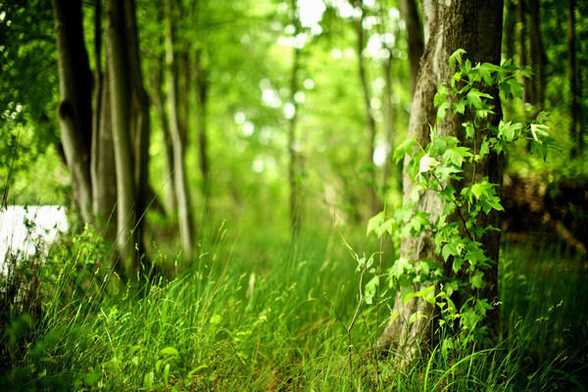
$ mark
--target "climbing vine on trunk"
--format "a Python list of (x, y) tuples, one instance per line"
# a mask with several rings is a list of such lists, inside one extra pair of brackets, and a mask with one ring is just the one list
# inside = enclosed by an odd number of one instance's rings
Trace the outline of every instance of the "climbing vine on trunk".
[[(518, 140), (527, 138), (544, 147), (548, 135), (546, 126), (538, 123), (523, 123), (502, 120), (495, 125), (495, 97), (485, 91), (500, 91), (501, 100), (506, 101), (522, 96), (521, 71), (509, 63), (504, 63), (500, 66), (489, 63), (474, 64), (468, 59), (464, 61), (465, 51), (459, 49), (449, 57), (449, 68), (455, 71), (449, 83), (438, 88), (434, 101), (437, 111), (437, 120), (430, 132), (430, 142), (424, 147), (414, 140), (408, 140), (397, 148), (394, 156), (399, 160), (407, 155), (407, 171), (415, 185), (405, 204), (388, 219), (382, 212), (371, 219), (367, 233), (374, 233), (379, 237), (387, 233), (394, 236), (397, 243), (410, 239), (431, 238), (432, 257), (416, 260), (399, 257), (387, 273), (390, 287), (400, 292), (402, 301), (419, 300), (429, 304), (437, 316), (426, 321), (437, 324), (436, 336), (443, 336), (440, 347), (446, 352), (452, 348), (467, 346), (492, 337), (492, 323), (487, 320), (499, 304), (494, 278), (488, 278), (496, 269), (494, 260), (488, 255), (485, 246), (485, 237), (499, 230), (491, 216), (503, 210), (497, 184), (482, 174), (481, 166), (492, 156), (500, 156)], [(440, 208), (434, 214), (419, 207), (419, 201), (426, 193), (434, 193), (440, 202)], [(461, 121), (461, 132), (457, 135), (447, 135), (442, 128), (455, 121)], [(426, 316), (417, 311), (404, 321), (410, 324)]]

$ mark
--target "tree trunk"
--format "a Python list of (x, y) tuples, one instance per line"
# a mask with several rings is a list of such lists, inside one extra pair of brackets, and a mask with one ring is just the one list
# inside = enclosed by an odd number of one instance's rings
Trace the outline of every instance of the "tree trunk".
[(411, 75), (411, 80), (412, 92), (414, 92), (418, 73), (420, 60), (422, 56), (424, 48), (423, 31), (421, 20), (419, 16), (416, 0), (401, 0), (400, 5), (400, 9), (406, 26), (408, 45), (408, 51)]
[(109, 71), (107, 66), (105, 74), (101, 77), (106, 83), (101, 83), (100, 112), (94, 115), (99, 119), (95, 121), (96, 127), (94, 133), (94, 138), (92, 159), (93, 175), (93, 192), (94, 211), (98, 231), (108, 240), (114, 240), (116, 236), (116, 201), (117, 203), (115, 158), (114, 156), (110, 99)]
[(116, 236), (116, 222), (115, 218), (116, 208), (116, 185), (114, 159), (113, 143), (110, 112), (110, 92), (108, 80), (108, 68), (104, 73), (102, 67), (102, 0), (95, 0), (94, 29), (94, 56), (96, 65), (94, 72), (94, 103), (91, 164), (92, 171), (93, 207), (93, 212), (95, 216), (97, 230), (105, 239), (113, 241)]
[[(393, 92), (392, 89), (392, 65), (393, 61), (392, 52), (389, 48), (387, 49), (388, 55), (382, 64), (382, 68), (385, 84), (384, 83), (383, 100), (383, 107), (384, 129), (386, 140), (388, 144), (388, 149), (386, 159), (384, 165), (382, 186), (383, 194), (386, 195), (389, 187), (389, 181), (394, 163), (391, 152), (393, 151), (394, 141), (394, 109), (392, 101)], [(400, 177), (398, 172), (396, 177)]]
[[(521, 25), (519, 32), (519, 64), (521, 68), (526, 68), (529, 64), (529, 57), (527, 47), (528, 33), (527, 26), (528, 22), (527, 15), (527, 7), (526, 0), (518, 0), (518, 18)], [(525, 102), (534, 102), (534, 86), (529, 78), (524, 78), (524, 98)]]
[(368, 131), (368, 155), (366, 165), (368, 172), (368, 192), (370, 208), (370, 212), (374, 214), (378, 212), (380, 208), (377, 192), (376, 168), (373, 161), (377, 131), (376, 124), (371, 108), (371, 93), (369, 83), (369, 77), (363, 54), (366, 39), (363, 25), (365, 18), (366, 11), (362, 0), (356, 0), (356, 7), (360, 9), (361, 15), (355, 24), (356, 36), (356, 53), (358, 61), (358, 71), (363, 95), (366, 124)]
[[(154, 73), (154, 90), (153, 94), (156, 109), (158, 113), (160, 126), (162, 133), (162, 137), (164, 145), (165, 163), (165, 168), (166, 172), (164, 177), (165, 181), (164, 185), (166, 196), (166, 200), (170, 217), (177, 215), (177, 198), (175, 189), (174, 174), (173, 146), (168, 115), (164, 103), (167, 99), (163, 89), (165, 73), (165, 58), (163, 54), (159, 57), (156, 70)], [(161, 46), (163, 47), (163, 41)]]
[(177, 58), (177, 53), (174, 47), (175, 34), (174, 17), (175, 14), (171, 0), (167, 0), (166, 7), (166, 60), (170, 75), (169, 102), (170, 124), (170, 129), (172, 137), (172, 141), (174, 161), (174, 181), (176, 188), (178, 211), (178, 219), (181, 241), (185, 257), (191, 258), (193, 251), (193, 240), (194, 236), (191, 205), (190, 198), (187, 188), (187, 182), (185, 170), (185, 138), (183, 138), (180, 126), (178, 97), (179, 93), (179, 72)]
[(503, 43), (506, 49), (505, 54), (506, 54), (506, 58), (512, 61), (514, 57), (515, 51), (515, 44), (516, 38), (515, 34), (516, 24), (516, 5), (514, 0), (506, 0), (506, 9), (504, 31)]
[(54, 17), (57, 42), (61, 101), (58, 109), (61, 132), (61, 139), (67, 163), (72, 175), (72, 184), (77, 206), (84, 222), (93, 223), (91, 168), (92, 112), (92, 93), (91, 89), (92, 77), (84, 41), (84, 36), (81, 0), (53, 0)]
[[(301, 48), (294, 46), (292, 49), (292, 59), (290, 75), (289, 96), (288, 103), (292, 105), (292, 112), (290, 118), (288, 118), (288, 147), (289, 161), (288, 170), (289, 192), (289, 209), (290, 227), (292, 238), (296, 238), (300, 232), (302, 213), (301, 209), (300, 180), (298, 153), (298, 142), (296, 132), (298, 117), (298, 105), (295, 98), (296, 93), (299, 87), (299, 79), (301, 56)], [(291, 22), (295, 27), (294, 36), (298, 35), (300, 31), (300, 23), (298, 14), (297, 1), (291, 0)]]
[(117, 245), (122, 264), (127, 275), (131, 276), (137, 268), (137, 255), (135, 251), (136, 235), (135, 227), (136, 223), (137, 205), (135, 181), (135, 166), (133, 158), (131, 109), (132, 105), (132, 83), (129, 62), (129, 52), (124, 3), (116, 0), (109, 0), (107, 4), (108, 24), (107, 40), (108, 44), (109, 73), (111, 108), (117, 187)]
[(148, 169), (150, 134), (150, 127), (149, 98), (144, 87), (139, 48), (139, 39), (136, 18), (136, 9), (135, 0), (126, 0), (124, 4), (126, 36), (127, 40), (128, 68), (131, 84), (131, 130), (134, 166), (134, 180), (136, 196), (136, 211), (135, 234), (137, 250), (141, 257), (145, 257), (144, 240), (144, 227), (145, 217), (149, 202)]
[(210, 190), (210, 165), (208, 151), (207, 111), (208, 107), (208, 95), (209, 83), (206, 69), (203, 63), (203, 53), (201, 49), (198, 49), (195, 54), (195, 62), (194, 66), (196, 74), (195, 76), (197, 107), (197, 116), (199, 147), (199, 161), (202, 180), (203, 208), (203, 214), (206, 218), (209, 212)]
[[(465, 49), (469, 58), (475, 62), (490, 62), (499, 65), (503, 6), (502, 0), (451, 0), (443, 3), (437, 2), (431, 7), (426, 8), (429, 35), (422, 61), (411, 110), (409, 129), (409, 136), (424, 146), (429, 143), (430, 127), (436, 124), (436, 111), (432, 101), (439, 85), (449, 82), (453, 72), (448, 65), (448, 57), (458, 48)], [(394, 310), (390, 322), (378, 342), (379, 349), (393, 351), (402, 368), (410, 363), (427, 344), (435, 332), (433, 328), (434, 307), (420, 298), (415, 298), (405, 302), (399, 293), (395, 299)], [(429, 233), (416, 238), (406, 240), (402, 243), (400, 251), (401, 256), (414, 261), (435, 258), (434, 249)], [(427, 191), (419, 200), (419, 209), (429, 213), (433, 221), (444, 207), (436, 192)], [(446, 120), (438, 129), (441, 134), (461, 137), (461, 119), (456, 116), (450, 120)], [(488, 176), (492, 182), (498, 179), (498, 166), (494, 159), (481, 164), (477, 176)], [(487, 274), (489, 290), (486, 294), (494, 304), (497, 285), (496, 281), (497, 263), (494, 270)], [(496, 261), (498, 256), (498, 243), (496, 237), (486, 239), (485, 247), (489, 257)], [(405, 202), (413, 192), (413, 183), (405, 168), (403, 183)], [(500, 106), (497, 98), (494, 110), (499, 110)], [(499, 113), (492, 120), (497, 124), (499, 120)], [(411, 316), (416, 316), (416, 320), (409, 322)], [(465, 178), (464, 183), (474, 180)], [(498, 93), (491, 91), (496, 98)]]
[(545, 62), (546, 56), (542, 38), (541, 25), (541, 12), (539, 0), (528, 0), (530, 21), (530, 55), (533, 72), (533, 80), (530, 82), (534, 84), (534, 90), (533, 103), (536, 107), (537, 110), (542, 110), (544, 102), (545, 78)]
[(572, 150), (572, 155), (577, 156), (583, 152), (583, 133), (579, 126), (580, 112), (579, 99), (577, 60), (576, 49), (576, 23), (575, 18), (576, 0), (568, 0), (568, 62), (569, 66), (568, 71), (570, 94), (570, 133), (571, 139), (574, 144)]

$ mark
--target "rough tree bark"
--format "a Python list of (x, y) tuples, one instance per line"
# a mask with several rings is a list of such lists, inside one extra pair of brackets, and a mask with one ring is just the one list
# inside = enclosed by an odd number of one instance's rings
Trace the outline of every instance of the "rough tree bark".
[(93, 223), (91, 168), (92, 112), (92, 76), (89, 65), (88, 57), (84, 41), (84, 33), (82, 15), (82, 6), (80, 0), (53, 0), (53, 6), (55, 26), (57, 41), (60, 89), (61, 100), (58, 111), (59, 116), (62, 142), (67, 164), (72, 174), (73, 187), (76, 203), (83, 221), (87, 223)]
[(170, 78), (168, 98), (170, 118), (170, 128), (172, 139), (174, 162), (174, 182), (176, 189), (178, 212), (178, 219), (181, 241), (184, 254), (186, 258), (191, 258), (193, 253), (193, 242), (194, 234), (191, 204), (190, 198), (187, 187), (187, 181), (185, 169), (185, 147), (186, 135), (182, 135), (180, 120), (179, 105), (178, 99), (179, 93), (179, 77), (178, 54), (174, 46), (175, 36), (175, 30), (174, 21), (175, 11), (171, 0), (167, 0), (166, 5), (166, 38), (165, 42), (166, 52), (166, 61), (169, 71)]
[(414, 92), (416, 85), (417, 77), (419, 69), (419, 65), (423, 52), (424, 48), (423, 27), (419, 15), (416, 0), (401, 0), (400, 5), (400, 10), (406, 26), (408, 46), (409, 61), (411, 73), (412, 91)]
[[(422, 145), (428, 144), (430, 126), (435, 125), (436, 115), (433, 99), (439, 85), (449, 82), (452, 72), (448, 65), (448, 57), (458, 48), (466, 49), (468, 58), (475, 62), (489, 62), (497, 64), (500, 62), (500, 52), (503, 0), (450, 0), (442, 3), (437, 1), (430, 7), (425, 7), (429, 34), (413, 99), (410, 118), (409, 135)], [(435, 311), (432, 305), (418, 298), (404, 302), (399, 293), (395, 299), (393, 314), (388, 325), (378, 341), (378, 349), (393, 352), (402, 367), (410, 363), (427, 344), (429, 339), (434, 335), (433, 322)], [(420, 260), (434, 257), (434, 248), (429, 234), (425, 233), (418, 238), (405, 240), (401, 246), (400, 255), (410, 260)], [(436, 193), (429, 191), (420, 197), (419, 208), (429, 213), (433, 220), (444, 207)], [(461, 125), (463, 118), (452, 116), (437, 128), (441, 134), (462, 137)], [(490, 159), (478, 166), (477, 177), (488, 176), (490, 181), (497, 182), (499, 177), (498, 166), (495, 159)], [(485, 295), (493, 302), (497, 294), (497, 263), (492, 271), (487, 274), (487, 284), (489, 288)], [(496, 261), (498, 256), (498, 237), (486, 239), (485, 248), (489, 257)], [(405, 169), (403, 182), (405, 199), (412, 193), (414, 185)], [(495, 100), (495, 111), (500, 109), (498, 99)], [(409, 322), (411, 316), (419, 314), (414, 322)], [(500, 117), (498, 113), (493, 120), (496, 124)], [(465, 178), (465, 182), (474, 180)], [(496, 96), (496, 91), (490, 91)], [(489, 322), (496, 323), (497, 319)]]
[(133, 159), (131, 110), (132, 84), (129, 65), (126, 21), (124, 3), (116, 0), (108, 0), (107, 5), (108, 26), (107, 31), (108, 59), (112, 124), (117, 186), (117, 247), (125, 272), (131, 276), (137, 267), (137, 255), (135, 251), (136, 237), (135, 227), (137, 219), (137, 205), (135, 179), (135, 163)]
[(376, 124), (371, 107), (371, 93), (369, 77), (367, 68), (363, 54), (366, 42), (365, 30), (363, 25), (365, 20), (366, 12), (364, 5), (363, 0), (355, 0), (355, 5), (360, 11), (360, 16), (355, 23), (356, 43), (356, 54), (358, 62), (358, 70), (363, 96), (365, 115), (365, 119), (368, 132), (368, 157), (366, 166), (369, 172), (368, 179), (368, 194), (371, 214), (379, 213), (380, 207), (377, 192), (377, 187), (376, 168), (373, 161), (377, 131)]

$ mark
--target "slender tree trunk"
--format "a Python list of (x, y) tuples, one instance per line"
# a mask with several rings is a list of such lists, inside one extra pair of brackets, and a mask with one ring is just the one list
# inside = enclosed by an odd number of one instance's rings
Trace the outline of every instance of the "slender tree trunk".
[(172, 140), (168, 115), (164, 103), (167, 99), (163, 89), (165, 73), (165, 58), (163, 54), (159, 58), (157, 68), (154, 74), (154, 101), (156, 109), (158, 113), (160, 126), (164, 145), (165, 163), (165, 186), (166, 200), (170, 216), (177, 216), (177, 198), (175, 189), (174, 174), (174, 165)]
[[(527, 27), (528, 23), (527, 12), (527, 0), (518, 0), (518, 17), (520, 24), (519, 37), (519, 63), (521, 68), (526, 68), (529, 64), (529, 58), (527, 46), (528, 35), (528, 31)], [(534, 102), (534, 87), (529, 78), (524, 78), (524, 98), (525, 102)]]
[(572, 154), (576, 156), (582, 154), (583, 150), (583, 133), (579, 126), (580, 115), (578, 79), (576, 44), (576, 22), (575, 18), (576, 4), (576, 0), (568, 0), (568, 60), (569, 66), (568, 70), (569, 74), (570, 98), (570, 135), (574, 145), (572, 149)]
[(360, 9), (361, 15), (355, 24), (356, 36), (356, 53), (358, 60), (358, 71), (363, 95), (366, 124), (368, 131), (368, 151), (367, 168), (369, 173), (368, 180), (368, 190), (370, 209), (370, 213), (374, 214), (378, 212), (380, 208), (377, 192), (376, 168), (373, 161), (377, 131), (376, 124), (371, 108), (371, 93), (369, 83), (369, 77), (363, 54), (366, 39), (363, 25), (365, 18), (365, 8), (363, 4), (363, 0), (356, 0), (356, 6)]
[(107, 40), (108, 44), (109, 74), (112, 124), (117, 186), (117, 245), (122, 264), (127, 275), (132, 276), (137, 267), (137, 255), (135, 251), (136, 237), (135, 229), (137, 213), (137, 206), (135, 180), (135, 164), (133, 158), (131, 110), (132, 101), (132, 82), (130, 72), (125, 11), (124, 3), (116, 0), (108, 0), (107, 4), (108, 26)]
[(541, 12), (539, 0), (528, 0), (530, 21), (530, 56), (534, 75), (532, 82), (534, 85), (534, 89), (533, 104), (536, 106), (537, 110), (542, 110), (544, 104), (545, 76), (545, 62), (546, 56), (542, 38), (541, 25)]
[(419, 69), (419, 65), (423, 52), (424, 48), (423, 27), (419, 15), (416, 0), (400, 0), (400, 9), (406, 26), (408, 45), (408, 50), (411, 75), (411, 81), (412, 91), (414, 92)]
[[(501, 0), (451, 0), (443, 3), (439, 2), (428, 9), (427, 19), (429, 35), (422, 61), (411, 110), (409, 133), (418, 143), (424, 146), (429, 143), (430, 126), (436, 123), (436, 111), (432, 101), (439, 85), (449, 82), (453, 72), (448, 65), (448, 58), (458, 47), (467, 50), (467, 56), (475, 62), (489, 62), (497, 64), (500, 62), (500, 51), (503, 4)], [(409, 364), (434, 335), (433, 320), (435, 313), (433, 306), (418, 297), (404, 302), (400, 293), (395, 300), (393, 315), (378, 343), (380, 349), (393, 351), (402, 368)], [(434, 247), (429, 234), (425, 233), (417, 238), (405, 240), (401, 246), (401, 256), (414, 261), (435, 258)], [(419, 199), (419, 209), (428, 212), (433, 221), (444, 207), (436, 193), (428, 191)], [(437, 129), (441, 134), (460, 137), (463, 118), (455, 117), (446, 121)], [(499, 168), (495, 160), (489, 160), (478, 167), (477, 176), (488, 176), (493, 181), (497, 181)], [(492, 271), (487, 274), (487, 283), (490, 288), (485, 294), (493, 304), (497, 294), (497, 263)], [(498, 257), (498, 243), (497, 238), (487, 238), (485, 246), (488, 256), (494, 260)], [(413, 191), (414, 185), (405, 168), (404, 179), (404, 193), (406, 202)], [(498, 113), (492, 121), (497, 124), (500, 116)], [(497, 98), (495, 108), (501, 108)], [(474, 179), (463, 179), (466, 184)], [(411, 322), (411, 315), (417, 318)], [(490, 320), (493, 325), (498, 321)], [(496, 96), (496, 91), (490, 91)]]
[[(292, 49), (292, 57), (289, 92), (289, 102), (292, 106), (292, 111), (291, 116), (288, 120), (288, 145), (289, 163), (288, 170), (289, 192), (289, 210), (290, 226), (292, 238), (296, 238), (300, 232), (302, 215), (301, 204), (298, 150), (298, 143), (296, 131), (298, 118), (298, 104), (295, 98), (296, 93), (299, 87), (299, 77), (301, 58), (301, 48), (294, 46)], [(294, 36), (298, 35), (300, 31), (300, 25), (297, 4), (296, 0), (291, 0), (291, 22), (295, 27)]]
[(128, 71), (130, 75), (131, 87), (131, 130), (134, 165), (134, 180), (136, 196), (136, 210), (135, 235), (138, 254), (143, 258), (145, 257), (144, 238), (144, 229), (145, 217), (149, 203), (153, 201), (148, 199), (150, 194), (148, 182), (148, 170), (150, 135), (151, 124), (150, 123), (149, 98), (144, 86), (139, 47), (139, 40), (136, 16), (136, 9), (135, 0), (125, 0), (124, 5), (128, 58)]
[(77, 205), (83, 221), (87, 223), (93, 223), (91, 168), (92, 115), (92, 77), (85, 45), (81, 1), (77, 0), (53, 0), (54, 17), (57, 40), (60, 89), (61, 100), (58, 111), (59, 115), (62, 144), (68, 166), (72, 174), (72, 184)]
[(517, 10), (514, 0), (506, 0), (506, 11), (505, 16), (504, 35), (503, 40), (504, 46), (506, 50), (505, 54), (507, 59), (513, 60), (515, 52), (515, 44), (516, 38), (515, 34), (516, 26), (516, 15)]
[(383, 112), (385, 136), (388, 144), (388, 152), (384, 166), (382, 186), (383, 194), (386, 195), (389, 187), (389, 181), (394, 163), (391, 157), (394, 144), (394, 109), (392, 101), (393, 92), (392, 89), (392, 63), (393, 65), (392, 51), (388, 49), (388, 55), (382, 64), (382, 68), (385, 84), (384, 83), (383, 100)]
[(97, 230), (106, 240), (114, 240), (116, 236), (116, 186), (114, 158), (110, 111), (110, 92), (108, 80), (108, 70), (102, 71), (102, 0), (95, 0), (94, 29), (94, 56), (96, 64), (94, 75), (94, 113), (92, 137), (92, 152), (91, 156), (93, 200), (93, 210), (95, 217)]
[(102, 77), (105, 82), (101, 86), (100, 112), (95, 114), (98, 118), (95, 132), (92, 158), (93, 164), (93, 190), (94, 212), (96, 216), (96, 223), (98, 229), (107, 240), (114, 240), (116, 236), (116, 213), (117, 193), (115, 160), (113, 143), (111, 110), (110, 103), (110, 91), (108, 66), (106, 68), (105, 73)]
[(205, 217), (208, 215), (210, 207), (210, 162), (208, 152), (207, 109), (208, 111), (208, 95), (209, 83), (206, 69), (203, 60), (203, 51), (200, 49), (195, 52), (195, 62), (194, 66), (196, 74), (195, 78), (197, 106), (197, 118), (199, 145), (199, 161), (202, 180), (203, 208)]
[(179, 72), (177, 58), (177, 53), (174, 47), (175, 34), (174, 21), (174, 10), (171, 0), (167, 0), (166, 7), (166, 61), (168, 66), (170, 77), (169, 99), (170, 129), (172, 137), (173, 152), (174, 158), (174, 171), (178, 210), (178, 219), (181, 241), (184, 253), (187, 258), (191, 258), (193, 253), (193, 240), (194, 236), (191, 205), (190, 198), (187, 188), (187, 182), (185, 168), (185, 142), (180, 127), (178, 94), (179, 96)]

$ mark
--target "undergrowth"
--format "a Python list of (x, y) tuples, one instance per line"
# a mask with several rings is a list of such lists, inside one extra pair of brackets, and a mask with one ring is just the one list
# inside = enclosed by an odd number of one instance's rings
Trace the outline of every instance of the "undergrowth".
[[(376, 357), (372, 349), (390, 311), (387, 302), (361, 307), (349, 336), (347, 330), (357, 306), (359, 294), (356, 264), (343, 243), (376, 255), (382, 250), (384, 265), (392, 250), (365, 243), (365, 237), (318, 232), (303, 236), (294, 248), (286, 241), (266, 234), (251, 238), (216, 235), (202, 247), (200, 256), (191, 264), (177, 269), (176, 277), (130, 285), (119, 281), (109, 268), (109, 249), (95, 236), (88, 232), (55, 245), (40, 270), (42, 310), (33, 316), (13, 315), (4, 334), (19, 328), (24, 340), (2, 341), (8, 348), (17, 343), (22, 349), (0, 378), (1, 390), (211, 390), (228, 391), (259, 390), (269, 391), (388, 390), (580, 390), (585, 381), (588, 323), (582, 310), (588, 308), (588, 288), (583, 283), (588, 272), (585, 263), (555, 251), (505, 246), (502, 257), (501, 276), (503, 340), (493, 349), (467, 351), (449, 359), (436, 349), (402, 374), (390, 360)], [(251, 243), (264, 252), (253, 252)]]

